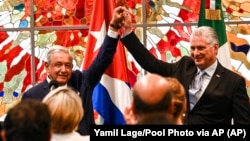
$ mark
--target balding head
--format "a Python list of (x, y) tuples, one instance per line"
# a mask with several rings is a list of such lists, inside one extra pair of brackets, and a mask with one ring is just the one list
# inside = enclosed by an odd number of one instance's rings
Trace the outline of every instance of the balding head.
[(135, 113), (138, 114), (142, 113), (144, 114), (146, 113), (167, 111), (170, 106), (172, 98), (172, 92), (169, 85), (168, 81), (163, 77), (159, 75), (155, 74), (148, 74), (142, 78), (135, 83), (134, 88), (133, 94), (134, 98)]

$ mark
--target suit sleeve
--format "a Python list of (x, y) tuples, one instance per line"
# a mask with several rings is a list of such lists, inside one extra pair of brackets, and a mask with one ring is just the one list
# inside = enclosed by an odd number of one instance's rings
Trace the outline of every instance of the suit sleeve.
[(165, 76), (172, 75), (172, 73), (176, 71), (178, 66), (178, 64), (174, 64), (174, 63), (171, 64), (158, 59), (152, 54), (147, 50), (134, 33), (135, 32), (132, 32), (120, 40), (122, 41), (122, 42), (128, 50), (132, 55), (137, 62), (139, 63), (142, 68), (151, 73), (156, 73)]
[(250, 109), (249, 98), (247, 94), (245, 81), (241, 76), (238, 85), (236, 87), (233, 99), (233, 114), (234, 124), (250, 124)]
[(97, 55), (96, 57), (88, 69), (83, 73), (85, 81), (89, 87), (93, 88), (100, 80), (102, 75), (112, 62), (114, 54), (115, 54), (118, 41), (118, 39), (112, 38), (107, 35), (106, 35), (103, 43), (100, 50)]

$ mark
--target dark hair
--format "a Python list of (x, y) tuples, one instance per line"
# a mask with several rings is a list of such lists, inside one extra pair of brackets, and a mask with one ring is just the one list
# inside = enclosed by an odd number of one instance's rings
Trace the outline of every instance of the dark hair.
[(46, 104), (45, 104), (40, 101), (32, 99), (26, 99), (20, 102), (8, 111), (5, 120), (4, 119), (3, 129), (5, 132), (5, 137), (7, 141), (48, 141), (50, 140), (51, 132), (51, 116), (48, 108)]

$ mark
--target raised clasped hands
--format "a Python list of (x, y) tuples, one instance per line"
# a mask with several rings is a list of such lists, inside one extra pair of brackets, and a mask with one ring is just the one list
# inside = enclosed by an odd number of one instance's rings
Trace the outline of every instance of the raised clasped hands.
[(131, 16), (127, 8), (122, 6), (118, 6), (120, 7), (116, 7), (114, 11), (112, 19), (110, 23), (111, 24), (112, 24), (118, 29), (116, 30), (121, 29), (119, 30), (123, 33), (129, 32), (131, 31), (133, 27), (132, 26), (132, 21)]

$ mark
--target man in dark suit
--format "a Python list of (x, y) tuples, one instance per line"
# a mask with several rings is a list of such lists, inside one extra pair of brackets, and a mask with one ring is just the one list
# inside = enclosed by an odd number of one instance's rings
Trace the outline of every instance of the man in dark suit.
[(113, 17), (111, 21), (111, 25), (105, 38), (101, 48), (97, 56), (88, 69), (82, 72), (78, 70), (72, 71), (73, 63), (72, 65), (73, 58), (70, 54), (69, 50), (64, 47), (59, 46), (55, 46), (49, 49), (47, 56), (47, 61), (45, 64), (46, 70), (48, 73), (48, 77), (41, 83), (31, 88), (23, 94), (22, 99), (26, 99), (30, 98), (42, 100), (48, 93), (50, 91), (49, 84), (52, 80), (56, 80), (59, 86), (69, 86), (78, 91), (83, 102), (84, 113), (84, 117), (79, 126), (79, 130), (80, 134), (85, 135), (89, 135), (89, 125), (94, 124), (94, 120), (92, 100), (92, 93), (95, 86), (97, 85), (106, 69), (111, 63), (115, 52), (118, 41), (118, 28), (123, 22), (123, 18), (122, 14), (123, 10), (123, 7), (119, 7), (114, 10)]
[[(168, 63), (157, 59), (146, 49), (137, 37), (132, 30), (131, 16), (127, 15), (126, 20), (124, 36), (121, 40), (126, 47), (143, 69), (151, 73), (156, 73), (165, 76), (177, 78), (183, 85), (186, 91), (188, 100), (186, 118), (186, 124), (231, 124), (233, 119), (234, 124), (250, 124), (250, 111), (249, 100), (246, 89), (245, 81), (243, 77), (227, 69), (220, 64), (217, 58), (217, 54), (219, 47), (217, 35), (213, 28), (205, 26), (195, 29), (192, 34), (190, 40), (190, 56), (184, 56), (175, 63)], [(205, 72), (204, 81), (197, 97), (198, 99), (192, 110), (190, 106), (190, 90), (196, 75), (200, 70)]]

